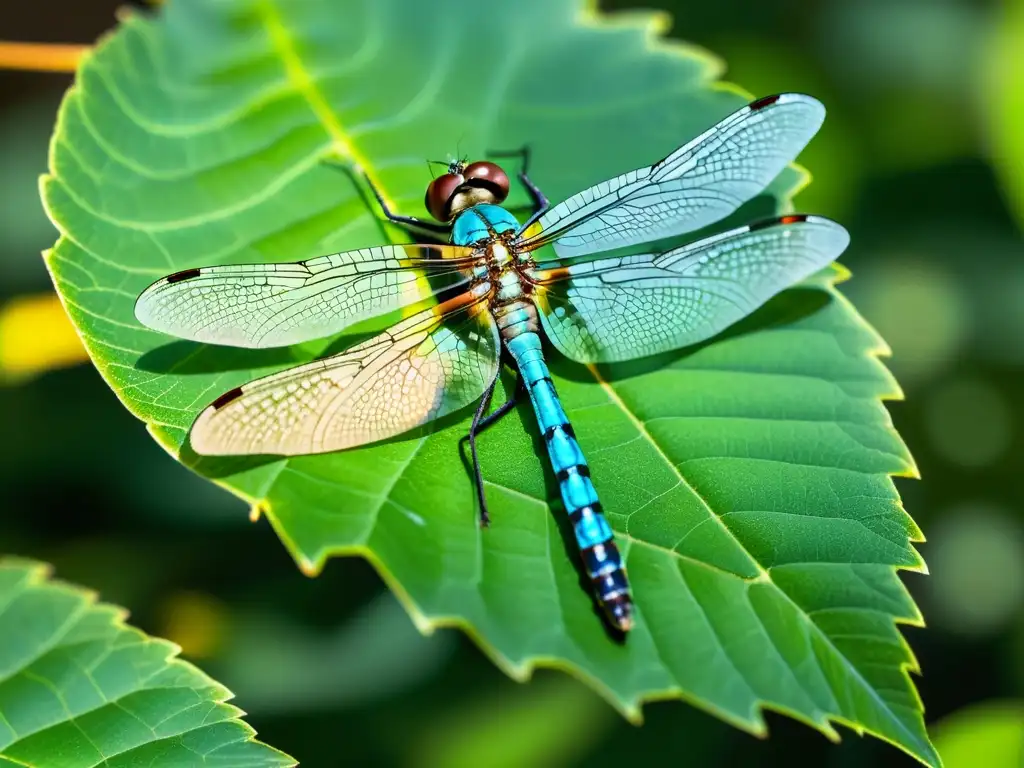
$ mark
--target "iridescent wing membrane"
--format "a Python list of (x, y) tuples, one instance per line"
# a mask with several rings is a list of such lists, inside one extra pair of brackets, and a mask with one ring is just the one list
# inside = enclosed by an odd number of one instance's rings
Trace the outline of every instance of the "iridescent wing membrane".
[(522, 238), (518, 246), (528, 251), (550, 243), (561, 259), (545, 262), (529, 276), (537, 286), (537, 302), (546, 334), (561, 353), (582, 363), (615, 362), (651, 355), (704, 341), (758, 308), (774, 295), (828, 265), (846, 249), (850, 238), (843, 226), (822, 217), (791, 215), (736, 229), (666, 252), (598, 259), (578, 257), (684, 233), (716, 222), (759, 193), (794, 159), (822, 125), (825, 112), (819, 101), (801, 94), (783, 94), (754, 101), (654, 165), (633, 171), (578, 193), (539, 218), (540, 230)]
[(500, 342), (497, 327), (486, 310), (484, 297), (466, 293), (436, 307), (417, 313), (375, 337), (340, 354), (269, 376), (226, 393), (200, 414), (192, 430), (192, 446), (198, 453), (210, 455), (255, 454), (299, 455), (334, 451), (393, 437), (475, 402), (498, 373)]
[(758, 308), (777, 293), (828, 265), (845, 249), (850, 239), (845, 229), (830, 220), (817, 216), (794, 215), (740, 228), (661, 254), (644, 254), (537, 269), (531, 276), (538, 285), (538, 300), (543, 328), (559, 352), (582, 363), (608, 363), (648, 356), (697, 343), (715, 335)]
[(197, 419), (190, 433), (193, 449), (207, 455), (267, 454), (292, 455), (334, 451), (395, 436), (477, 400), (497, 373), (500, 349), (497, 329), (485, 306), (488, 283), (469, 286), (479, 255), (474, 248), (450, 245), (391, 245), (335, 254), (297, 263), (232, 265), (185, 270), (155, 282), (138, 297), (135, 316), (148, 327), (195, 341), (259, 348), (287, 345), (335, 334), (361, 320), (420, 305), (424, 307), (379, 335), (339, 354), (254, 381), (220, 396)]
[(784, 94), (763, 98), (740, 109), (654, 165), (629, 172), (582, 191), (550, 209), (539, 219), (540, 231), (520, 240), (521, 249), (530, 250), (552, 242), (559, 257), (579, 256), (661, 239), (700, 229), (727, 216), (762, 191), (796, 157), (821, 126), (826, 112), (821, 102), (801, 94)]
[(430, 300), (469, 283), (474, 257), (473, 248), (450, 245), (390, 245), (334, 254), (294, 263), (228, 265), (185, 270), (156, 281), (141, 294), (135, 307), (136, 317), (146, 326), (184, 339), (239, 347), (260, 348), (283, 346), (332, 335), (361, 320)]

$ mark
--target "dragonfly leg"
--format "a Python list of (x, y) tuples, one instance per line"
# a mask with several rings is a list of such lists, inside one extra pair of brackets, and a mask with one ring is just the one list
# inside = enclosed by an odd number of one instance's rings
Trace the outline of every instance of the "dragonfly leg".
[(530, 220), (530, 224), (541, 216), (550, 206), (549, 201), (542, 191), (529, 177), (528, 172), (530, 157), (530, 149), (528, 145), (524, 145), (521, 149), (509, 151), (488, 151), (488, 155), (494, 157), (521, 157), (521, 163), (518, 178), (530, 195), (534, 210)]
[(483, 414), (489, 405), (497, 379), (493, 381), (485, 393), (476, 412), (468, 433), (460, 439), (460, 448), (463, 443), (469, 441), (474, 475), (474, 480), (481, 512), (481, 527), (489, 526), (489, 520), (484, 490), (482, 472), (478, 458), (476, 443), (476, 437), (488, 427), (495, 423), (516, 406), (518, 393), (525, 392), (524, 381), (520, 375), (517, 379), (517, 385), (511, 397), (492, 413), (484, 417)]
[(382, 194), (366, 173), (360, 168), (349, 163), (340, 162), (333, 159), (325, 159), (324, 162), (349, 174), (362, 196), (364, 188), (357, 182), (357, 176), (361, 177), (366, 186), (371, 190), (385, 218), (397, 225), (410, 231), (414, 236), (425, 235), (429, 238), (447, 241), (450, 237), (452, 226), (424, 220), (416, 217), (402, 215), (392, 212)]

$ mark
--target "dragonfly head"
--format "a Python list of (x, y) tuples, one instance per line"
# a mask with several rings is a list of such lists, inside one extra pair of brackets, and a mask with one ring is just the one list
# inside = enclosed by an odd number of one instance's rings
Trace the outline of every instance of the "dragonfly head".
[(467, 164), (461, 161), (456, 161), (449, 164), (447, 173), (434, 179), (427, 188), (425, 198), (425, 207), (437, 221), (448, 222), (466, 208), (485, 203), (499, 204), (505, 200), (509, 192), (509, 178), (503, 169), (495, 163), (480, 161)]

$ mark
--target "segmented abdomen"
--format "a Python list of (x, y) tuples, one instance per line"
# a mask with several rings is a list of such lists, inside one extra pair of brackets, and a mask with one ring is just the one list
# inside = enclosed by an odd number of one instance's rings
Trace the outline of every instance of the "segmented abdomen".
[[(589, 467), (561, 405), (542, 351), (540, 337), (532, 330), (522, 331), (510, 338), (503, 329), (506, 345), (517, 364), (530, 396), (559, 486), (564, 505), (572, 523), (579, 548), (599, 602), (612, 624), (624, 631), (632, 626), (632, 603), (627, 579), (621, 556), (591, 480)], [(518, 328), (517, 323), (505, 324), (509, 328)]]

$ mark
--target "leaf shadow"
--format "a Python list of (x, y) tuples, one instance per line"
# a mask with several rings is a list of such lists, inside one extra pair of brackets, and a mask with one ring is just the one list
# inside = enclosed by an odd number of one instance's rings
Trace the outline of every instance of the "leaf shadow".
[(150, 350), (142, 355), (135, 364), (136, 369), (152, 373), (181, 375), (218, 373), (259, 368), (298, 362), (298, 358), (294, 350), (289, 347), (266, 349), (249, 349), (207, 344), (183, 340), (172, 342)]
[(191, 432), (179, 449), (179, 460), (187, 467), (198, 474), (212, 480), (222, 479), (234, 475), (259, 468), (288, 458), (280, 455), (266, 454), (227, 456), (212, 456), (198, 454), (191, 445)]

